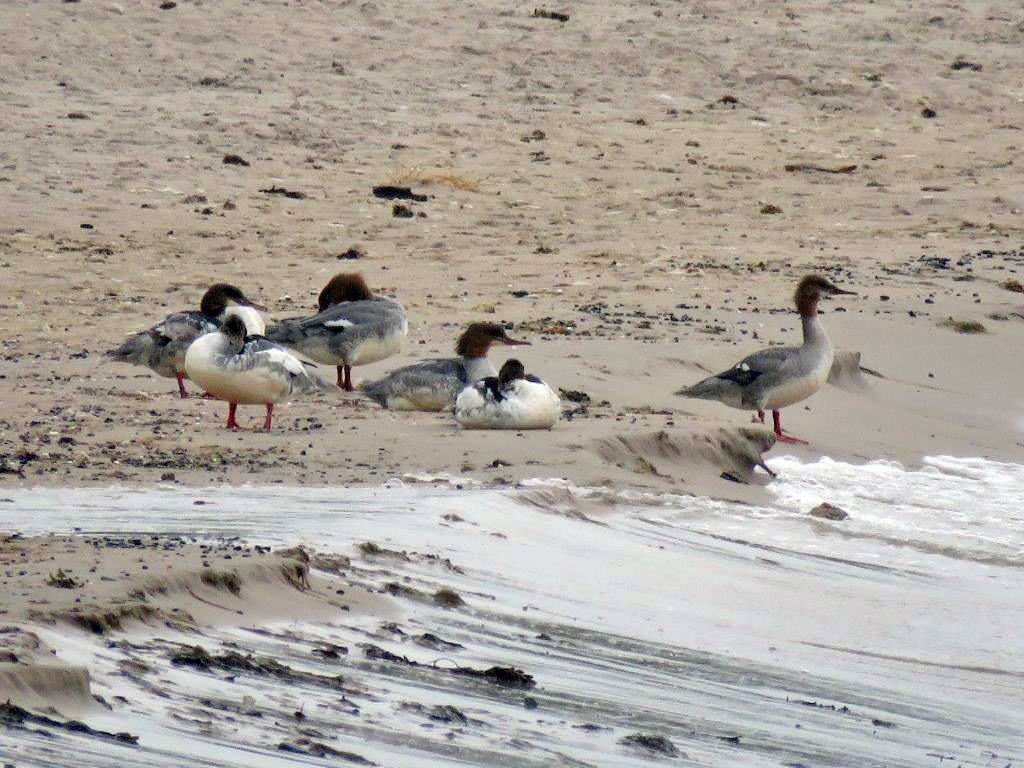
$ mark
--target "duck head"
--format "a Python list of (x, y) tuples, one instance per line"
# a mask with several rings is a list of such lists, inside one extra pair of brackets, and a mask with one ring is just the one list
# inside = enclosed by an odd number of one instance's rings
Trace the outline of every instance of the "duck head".
[(262, 311), (266, 311), (266, 307), (251, 300), (240, 289), (233, 285), (225, 283), (213, 284), (204, 294), (200, 304), (200, 311), (206, 316), (212, 319), (218, 319), (227, 307), (231, 306), (247, 306)]
[(361, 274), (357, 273), (340, 273), (331, 279), (319, 294), (318, 301), (319, 311), (323, 311), (329, 307), (339, 303), (373, 299), (374, 297)]
[(236, 354), (240, 352), (244, 347), (247, 334), (247, 329), (244, 321), (239, 317), (235, 315), (229, 315), (220, 326), (219, 332), (228, 340), (230, 350)]
[(459, 338), (456, 347), (456, 354), (462, 357), (477, 358), (485, 357), (492, 345), (499, 344), (511, 346), (518, 345), (529, 345), (529, 342), (514, 339), (508, 336), (505, 327), (497, 323), (472, 323)]
[(513, 358), (506, 361), (500, 369), (498, 378), (501, 385), (506, 385), (516, 380), (521, 380), (526, 378), (526, 373), (524, 365), (518, 360)]
[(797, 309), (801, 316), (816, 316), (820, 298), (835, 295), (857, 295), (852, 291), (841, 289), (828, 279), (820, 275), (812, 274), (801, 279), (795, 292), (794, 299)]

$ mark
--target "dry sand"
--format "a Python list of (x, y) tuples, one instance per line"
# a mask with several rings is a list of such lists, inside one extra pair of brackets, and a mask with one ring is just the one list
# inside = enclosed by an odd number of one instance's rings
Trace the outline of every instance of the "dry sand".
[[(1021, 339), (1021, 297), (1000, 287), (1021, 265), (1018, 194), (1010, 180), (1020, 126), (1019, 71), (1007, 65), (1021, 22), (1013, 13), (855, 11), (805, 4), (765, 20), (760, 9), (577, 6), (566, 25), (476, 6), (416, 8), (378, 3), (355, 6), (183, 4), (169, 11), (128, 4), (4, 7), (5, 25), (25, 30), (5, 53), (4, 198), (6, 377), (3, 452), (28, 483), (151, 482), (170, 470), (178, 481), (374, 482), (407, 469), (451, 471), (495, 479), (483, 466), (496, 457), (512, 463), (501, 476), (566, 475), (583, 482), (636, 480), (587, 451), (592, 441), (635, 429), (688, 431), (712, 418), (741, 425), (745, 415), (672, 398), (671, 390), (765, 341), (794, 339), (794, 318), (783, 314), (795, 276), (824, 268), (863, 295), (827, 321), (838, 343), (862, 350), (865, 364), (885, 372), (879, 403), (829, 392), (787, 420), (825, 452), (847, 456), (912, 458), (926, 450), (1020, 456), (1020, 425), (997, 417), (1012, 401), (1021, 363), (997, 355)], [(221, 432), (222, 405), (174, 399), (170, 382), (102, 362), (98, 352), (171, 310), (191, 306), (210, 280), (229, 279), (262, 296), (279, 315), (305, 309), (322, 282), (338, 268), (356, 268), (407, 303), (413, 321), (407, 355), (357, 372), (372, 376), (413, 357), (446, 352), (459, 326), (475, 318), (512, 320), (536, 341), (525, 362), (551, 382), (610, 403), (551, 432), (518, 438), (459, 434), (445, 417), (383, 413), (352, 397), (293, 404), (272, 436)], [(475, 179), (479, 192), (412, 183), (432, 195), (419, 220), (398, 219), (368, 189), (418, 167)], [(989, 337), (961, 337), (935, 324), (947, 316), (985, 321)], [(785, 171), (793, 162), (859, 166), (850, 175)], [(304, 200), (280, 199), (258, 191), (277, 184), (306, 193)], [(356, 242), (368, 253), (356, 263), (335, 258)], [(249, 167), (222, 164), (227, 151), (248, 157)], [(983, 67), (951, 69), (957, 54)], [(779, 215), (760, 214), (762, 200), (783, 207)], [(939, 115), (921, 118), (922, 103)], [(522, 142), (535, 129), (544, 140)]]
[[(14, 31), (0, 53), (0, 262), (3, 363), (0, 386), (0, 483), (23, 485), (250, 482), (327, 484), (372, 483), (411, 472), (443, 471), (496, 483), (538, 476), (749, 497), (750, 493), (718, 475), (735, 471), (726, 454), (750, 416), (712, 403), (685, 402), (670, 393), (766, 343), (795, 342), (799, 327), (788, 300), (799, 275), (823, 271), (861, 295), (830, 305), (825, 321), (838, 346), (861, 352), (871, 388), (832, 387), (785, 413), (786, 427), (813, 442), (800, 456), (915, 461), (925, 452), (1024, 458), (1020, 392), (1024, 297), (1002, 285), (1024, 278), (1019, 170), (1024, 110), (1020, 61), (1024, 16), (1016, 3), (946, 3), (939, 8), (889, 3), (572, 3), (567, 23), (532, 17), (532, 5), (497, 3), (180, 2), (168, 11), (149, 1), (39, 3), (20, 0), (0, 6), (0, 27)], [(274, 434), (225, 432), (223, 403), (176, 399), (173, 382), (104, 361), (101, 352), (172, 311), (194, 306), (208, 283), (229, 280), (268, 303), (274, 318), (306, 311), (333, 272), (354, 269), (405, 303), (412, 323), (403, 355), (356, 371), (357, 379), (376, 376), (412, 359), (448, 353), (460, 328), (472, 320), (506, 320), (535, 345), (517, 351), (529, 368), (560, 388), (586, 392), (592, 404), (548, 434), (460, 433), (444, 415), (386, 413), (357, 396), (315, 397), (280, 408)], [(372, 186), (398, 180), (430, 196), (405, 219), (370, 194)], [(665, 452), (609, 451), (609, 441), (657, 444), (663, 431), (675, 447)], [(986, 334), (964, 335), (939, 324), (948, 318), (983, 322)], [(261, 192), (274, 186), (303, 193), (301, 200)], [(716, 457), (692, 447), (710, 432)], [(359, 260), (338, 260), (353, 245), (365, 252)], [(796, 163), (849, 173), (786, 169)], [(243, 409), (242, 422), (259, 425), (254, 409)], [(230, 152), (249, 165), (224, 164)]]

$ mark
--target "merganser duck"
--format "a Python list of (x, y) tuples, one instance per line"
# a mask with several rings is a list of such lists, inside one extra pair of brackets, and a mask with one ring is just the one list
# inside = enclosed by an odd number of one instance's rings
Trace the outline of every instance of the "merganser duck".
[(456, 358), (429, 360), (399, 369), (376, 381), (364, 383), (361, 388), (368, 396), (386, 408), (396, 410), (438, 411), (451, 407), (459, 393), (469, 384), (497, 374), (486, 355), (493, 344), (514, 345), (529, 345), (529, 342), (512, 339), (500, 323), (471, 323), (457, 341)]
[(219, 283), (211, 286), (202, 297), (199, 311), (184, 311), (170, 315), (153, 327), (129, 337), (121, 346), (106, 353), (112, 360), (148, 367), (160, 376), (177, 379), (180, 398), (189, 397), (184, 385), (184, 359), (189, 346), (197, 337), (216, 330), (227, 316), (241, 317), (250, 334), (258, 335), (264, 332), (265, 326), (259, 310), (265, 311), (265, 307), (247, 298), (239, 288), (231, 284)]
[(236, 412), (238, 404), (263, 404), (267, 408), (263, 430), (270, 431), (274, 405), (294, 395), (333, 387), (308, 371), (305, 364), (289, 352), (261, 336), (248, 335), (245, 323), (238, 316), (229, 316), (217, 331), (203, 335), (190, 345), (185, 355), (185, 373), (212, 396), (230, 403), (226, 428), (237, 429)]
[(772, 410), (776, 438), (779, 442), (803, 444), (808, 443), (784, 432), (781, 426), (779, 410), (809, 398), (825, 384), (832, 366), (834, 354), (833, 346), (817, 314), (818, 304), (823, 295), (857, 295), (851, 291), (841, 289), (822, 276), (810, 275), (800, 281), (793, 298), (801, 318), (804, 339), (802, 346), (782, 346), (768, 348), (750, 355), (725, 372), (705, 379), (676, 393), (685, 397), (719, 401), (733, 408), (757, 411), (758, 421), (764, 424), (765, 410)]
[(404, 309), (397, 301), (371, 293), (360, 273), (335, 275), (321, 292), (318, 299), (319, 313), (310, 317), (290, 318), (270, 327), (266, 334), (268, 339), (288, 347), (316, 362), (337, 367), (337, 386), (352, 392), (351, 367), (380, 361), (396, 353), (408, 333), (408, 325)]
[(458, 396), (455, 406), (455, 418), (460, 427), (468, 429), (549, 429), (559, 420), (561, 403), (559, 397), (538, 377), (526, 373), (523, 365), (519, 360), (511, 359), (504, 363), (497, 377), (487, 377), (464, 389)]

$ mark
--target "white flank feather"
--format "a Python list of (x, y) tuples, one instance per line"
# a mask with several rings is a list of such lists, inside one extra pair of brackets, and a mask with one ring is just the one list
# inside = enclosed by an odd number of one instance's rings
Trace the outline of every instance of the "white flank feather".
[(498, 401), (475, 385), (465, 388), (457, 398), (455, 409), (456, 421), (463, 429), (550, 429), (560, 418), (561, 403), (558, 397), (546, 384), (517, 379), (504, 390), (504, 399)]

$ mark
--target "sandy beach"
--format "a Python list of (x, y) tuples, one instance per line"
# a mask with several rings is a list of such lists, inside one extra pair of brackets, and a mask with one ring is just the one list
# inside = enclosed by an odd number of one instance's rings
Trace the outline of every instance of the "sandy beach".
[[(1021, 39), (1019, 7), (950, 5), (935, 13), (885, 4), (862, 8), (807, 2), (766, 10), (759, 4), (574, 4), (568, 23), (533, 17), (531, 9), (484, 3), (180, 3), (167, 11), (150, 2), (43, 4), (16, 1), (0, 9), (3, 26), (22, 31), (0, 55), (4, 71), (0, 187), (4, 334), (0, 482), (17, 485), (232, 482), (373, 483), (411, 471), (447, 472), (495, 482), (545, 475), (729, 495), (719, 468), (626, 453), (610, 461), (593, 447), (604, 438), (663, 431), (684, 444), (694, 432), (745, 426), (749, 415), (671, 393), (763, 344), (799, 340), (790, 295), (799, 276), (819, 270), (860, 294), (828, 305), (825, 321), (836, 343), (886, 378), (870, 380), (871, 395), (829, 390), (785, 414), (793, 432), (813, 441), (808, 455), (915, 462), (924, 452), (1024, 457), (1018, 389), (1024, 362), (1012, 354), (1024, 337), (1024, 296), (1005, 287), (1022, 278), (1021, 192), (1013, 180), (1021, 143), (1022, 82), (1012, 62)], [(460, 434), (445, 416), (385, 413), (356, 395), (302, 400), (281, 407), (273, 435), (224, 432), (224, 405), (174, 397), (174, 382), (104, 360), (100, 353), (173, 311), (195, 307), (208, 284), (226, 279), (261, 299), (277, 318), (307, 311), (331, 274), (353, 270), (406, 304), (412, 326), (403, 355), (355, 371), (357, 379), (375, 377), (405, 362), (449, 353), (461, 328), (474, 319), (507, 321), (534, 345), (517, 351), (529, 368), (560, 389), (586, 393), (591, 403), (548, 435)], [(412, 219), (398, 218), (370, 189), (397, 181), (429, 196)], [(938, 324), (948, 319), (981, 322), (988, 333), (966, 336)], [(277, 187), (301, 193), (301, 200), (262, 192)], [(259, 415), (243, 407), (241, 423), (259, 426)], [(249, 165), (224, 164), (233, 153)], [(339, 258), (355, 246), (361, 259)]]
[[(495, 2), (102, 0), (11, 0), (0, 5), (0, 178), (0, 703), (0, 756), (13, 765), (231, 766), (260, 765), (730, 765), (987, 766), (1019, 763), (1020, 579), (1024, 541), (1014, 500), (1024, 485), (1024, 359), (1023, 14), (1019, 4), (573, 2), (563, 7)], [(225, 430), (226, 403), (177, 395), (175, 381), (105, 359), (103, 353), (172, 312), (195, 308), (210, 283), (229, 281), (266, 306), (268, 321), (313, 312), (320, 289), (337, 272), (354, 272), (407, 308), (410, 335), (398, 356), (353, 371), (357, 384), (415, 360), (448, 355), (469, 322), (502, 322), (532, 346), (493, 350), (495, 366), (513, 354), (562, 394), (563, 419), (550, 432), (459, 431), (450, 414), (388, 412), (358, 393), (324, 392), (280, 404), (268, 435), (259, 406), (240, 407), (241, 432)], [(839, 352), (828, 386), (782, 414), (786, 428), (811, 444), (785, 447), (745, 412), (672, 394), (766, 345), (800, 343), (792, 289), (813, 272), (857, 293), (823, 303), (822, 320)], [(403, 185), (427, 200), (382, 200), (374, 186)], [(821, 500), (850, 512), (847, 522), (807, 517)]]

